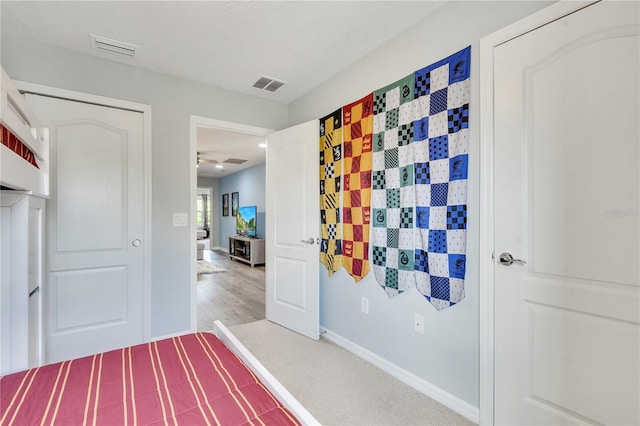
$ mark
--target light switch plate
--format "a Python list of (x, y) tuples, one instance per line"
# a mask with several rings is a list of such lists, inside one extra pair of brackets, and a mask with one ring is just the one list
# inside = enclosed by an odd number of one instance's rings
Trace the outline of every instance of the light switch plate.
[(173, 216), (173, 226), (176, 227), (184, 227), (188, 226), (188, 217), (187, 213), (174, 213)]

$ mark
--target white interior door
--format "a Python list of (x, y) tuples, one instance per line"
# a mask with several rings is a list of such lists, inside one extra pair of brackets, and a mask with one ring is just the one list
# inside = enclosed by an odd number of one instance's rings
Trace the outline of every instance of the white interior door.
[(47, 260), (48, 270), (45, 297), (46, 362), (50, 363), (143, 342), (145, 338), (144, 327), (145, 310), (144, 295), (144, 134), (143, 113), (36, 95), (27, 95), (28, 105), (50, 131), (51, 166), (51, 195), (47, 211)]
[(319, 186), (318, 163), (319, 159), (318, 136), (318, 121), (314, 120), (268, 135), (266, 174), (266, 228), (267, 263), (266, 300), (266, 315), (267, 319), (313, 339), (319, 339), (319, 249), (317, 242), (319, 235)]
[[(494, 48), (495, 185), (495, 422), (499, 424), (640, 424), (640, 402), (639, 217), (639, 71), (638, 2), (601, 2), (573, 13)], [(503, 265), (498, 258), (503, 252), (527, 262)]]

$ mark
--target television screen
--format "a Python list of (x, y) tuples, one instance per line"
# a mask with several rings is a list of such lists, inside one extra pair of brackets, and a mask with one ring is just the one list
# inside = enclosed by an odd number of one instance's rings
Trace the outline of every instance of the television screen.
[(244, 206), (238, 208), (236, 219), (236, 234), (251, 237), (256, 237), (257, 219), (257, 206)]

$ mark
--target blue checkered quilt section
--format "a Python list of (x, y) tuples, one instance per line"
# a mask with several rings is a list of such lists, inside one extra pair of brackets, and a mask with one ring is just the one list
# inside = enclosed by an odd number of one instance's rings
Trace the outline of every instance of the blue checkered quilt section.
[(467, 201), (468, 156), (469, 143), (470, 46), (445, 59), (415, 72), (415, 110), (413, 150), (414, 154), (415, 200), (415, 240), (414, 266), (417, 289), (439, 310), (453, 305), (464, 299), (464, 282), (466, 267)]

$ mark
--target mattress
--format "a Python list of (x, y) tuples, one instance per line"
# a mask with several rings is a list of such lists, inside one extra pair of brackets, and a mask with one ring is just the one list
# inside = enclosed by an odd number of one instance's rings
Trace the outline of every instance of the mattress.
[(31, 369), (0, 378), (0, 425), (64, 424), (119, 425), (189, 425), (210, 424), (233, 425), (255, 424), (262, 425), (298, 425), (298, 420), (269, 391), (246, 365), (214, 335), (209, 333), (194, 333)]

